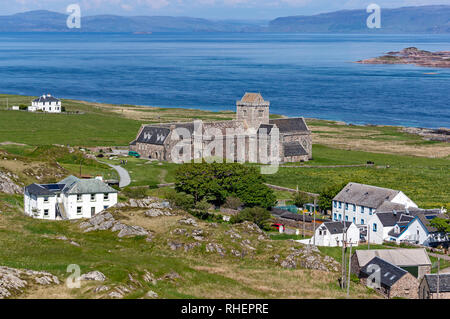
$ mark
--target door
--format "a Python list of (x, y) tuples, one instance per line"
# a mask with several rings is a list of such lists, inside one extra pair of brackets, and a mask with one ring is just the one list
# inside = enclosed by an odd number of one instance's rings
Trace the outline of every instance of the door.
[(95, 214), (95, 207), (92, 207), (91, 210), (91, 216), (92, 218)]

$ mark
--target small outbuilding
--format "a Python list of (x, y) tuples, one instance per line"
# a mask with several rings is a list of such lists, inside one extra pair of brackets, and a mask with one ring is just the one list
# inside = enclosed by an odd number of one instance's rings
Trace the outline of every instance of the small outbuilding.
[(418, 299), (418, 291), (419, 283), (417, 279), (405, 270), (378, 257), (375, 257), (368, 262), (365, 266), (361, 268), (360, 275), (360, 279), (368, 286), (373, 288), (387, 298), (397, 298)]
[(420, 284), (419, 289), (419, 299), (450, 299), (450, 273), (445, 273), (443, 274), (429, 274), (425, 275)]
[(402, 248), (398, 249), (389, 249), (367, 250), (357, 250), (352, 256), (351, 272), (359, 276), (361, 269), (369, 263), (374, 257), (378, 257), (403, 269), (411, 273), (415, 277), (420, 279), (426, 274), (431, 272), (432, 264), (425, 249), (423, 248), (415, 248), (407, 249)]

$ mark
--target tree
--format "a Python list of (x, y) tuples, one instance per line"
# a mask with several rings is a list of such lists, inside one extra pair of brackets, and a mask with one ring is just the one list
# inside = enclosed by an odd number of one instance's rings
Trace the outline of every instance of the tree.
[(240, 223), (246, 221), (252, 222), (259, 226), (260, 228), (265, 229), (270, 229), (270, 222), (272, 217), (270, 213), (265, 209), (261, 207), (253, 207), (251, 208), (246, 208), (240, 212), (235, 216), (232, 217), (231, 222), (234, 223)]
[(436, 217), (430, 221), (430, 225), (434, 227), (440, 232), (447, 234), (450, 233), (450, 221), (449, 219), (441, 218)]
[(335, 196), (348, 184), (346, 181), (345, 183), (341, 183), (332, 185), (326, 187), (320, 192), (318, 202), (320, 208), (324, 210), (332, 210), (332, 201)]
[(194, 206), (194, 199), (192, 195), (181, 192), (179, 193), (171, 192), (166, 195), (166, 197), (172, 207), (179, 208), (179, 209), (188, 210), (193, 208)]
[(307, 194), (302, 192), (296, 192), (292, 197), (293, 200), (295, 205), (300, 208), (303, 208), (305, 204), (309, 203), (311, 201), (311, 197)]
[(260, 206), (266, 208), (274, 206), (276, 202), (276, 198), (272, 190), (264, 184), (265, 180), (258, 170), (254, 167), (244, 165), (237, 163), (213, 163), (209, 164), (204, 162), (202, 163), (191, 163), (180, 165), (176, 172), (176, 191), (191, 194), (194, 198), (195, 202), (201, 201), (205, 198), (219, 205), (223, 204), (227, 198), (231, 196), (239, 198), (247, 207)]
[(227, 198), (223, 206), (226, 208), (227, 208), (235, 210), (240, 209), (238, 208), (242, 207), (243, 203), (240, 199), (236, 197), (231, 196)]

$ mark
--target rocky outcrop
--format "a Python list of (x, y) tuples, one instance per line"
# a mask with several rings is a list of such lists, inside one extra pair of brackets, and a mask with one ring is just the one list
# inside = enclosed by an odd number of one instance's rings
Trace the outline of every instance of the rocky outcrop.
[[(297, 268), (319, 270), (328, 272), (333, 271), (338, 271), (340, 264), (330, 257), (321, 255), (317, 247), (313, 246), (308, 247), (306, 246), (301, 248), (296, 248), (292, 247), (291, 250), (292, 251), (285, 259), (280, 261), (280, 266), (284, 268), (296, 269)], [(280, 256), (277, 254), (274, 258), (275, 262), (279, 263)]]
[(139, 226), (126, 225), (116, 220), (109, 212), (105, 211), (105, 212), (100, 213), (87, 221), (81, 223), (79, 227), (85, 232), (90, 232), (100, 230), (109, 230), (113, 232), (118, 232), (117, 236), (120, 238), (125, 237), (146, 236), (151, 241), (152, 235), (150, 232), (143, 228)]
[(8, 172), (4, 172), (0, 171), (0, 193), (13, 194), (23, 194), (23, 189), (19, 186), (15, 182), (20, 178), (18, 176), (12, 173)]
[(60, 283), (59, 278), (47, 272), (43, 272), (30, 270), (23, 270), (0, 266), (0, 299), (8, 298), (23, 293), (26, 289), (31, 287), (35, 285), (45, 286), (52, 285), (59, 285)]
[(385, 55), (380, 57), (357, 61), (357, 63), (366, 64), (414, 64), (418, 66), (430, 67), (445, 68), (450, 68), (450, 51), (432, 52), (418, 49), (414, 47), (410, 47), (397, 52), (389, 52)]
[(93, 271), (88, 273), (87, 273), (80, 276), (80, 280), (85, 281), (98, 281), (102, 282), (106, 280), (106, 276), (102, 273), (99, 271)]

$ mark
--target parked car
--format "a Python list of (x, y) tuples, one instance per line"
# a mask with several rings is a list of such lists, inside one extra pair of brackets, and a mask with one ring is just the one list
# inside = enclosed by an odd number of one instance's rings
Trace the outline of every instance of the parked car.
[(132, 156), (136, 158), (140, 158), (140, 154), (134, 151), (129, 151), (128, 155), (131, 156)]

